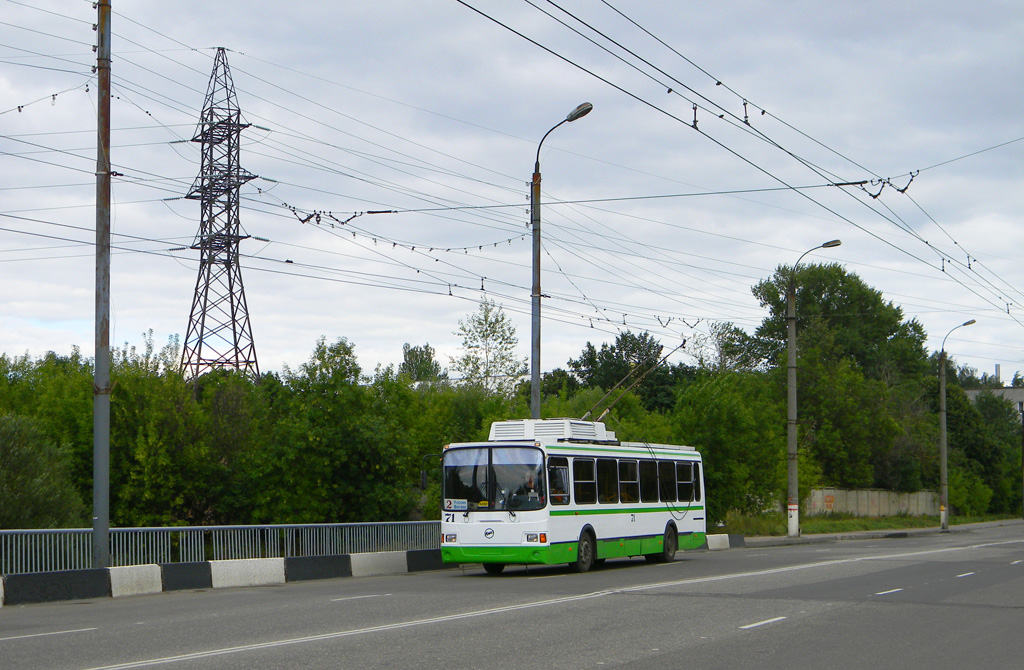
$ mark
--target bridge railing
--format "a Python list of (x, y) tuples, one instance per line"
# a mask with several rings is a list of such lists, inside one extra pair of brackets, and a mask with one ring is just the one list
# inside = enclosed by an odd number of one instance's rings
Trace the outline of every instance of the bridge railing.
[[(427, 549), (437, 549), (441, 546), (439, 521), (373, 523), (163, 527), (141, 528), (110, 528), (111, 566), (257, 558), (318, 556)], [(0, 574), (12, 574), (92, 568), (92, 529), (47, 529), (43, 530), (0, 530)]]

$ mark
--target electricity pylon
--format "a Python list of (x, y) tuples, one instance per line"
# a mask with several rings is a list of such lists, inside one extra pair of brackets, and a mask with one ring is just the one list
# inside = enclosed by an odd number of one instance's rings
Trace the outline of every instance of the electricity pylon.
[(258, 377), (259, 371), (250, 325), (239, 261), (239, 242), (249, 236), (240, 234), (239, 209), (239, 187), (256, 176), (241, 168), (239, 161), (241, 131), (249, 125), (242, 120), (224, 48), (218, 48), (201, 118), (192, 141), (202, 144), (201, 171), (185, 198), (201, 201), (200, 227), (191, 248), (200, 251), (200, 265), (181, 364), (182, 373), (190, 380), (215, 368), (234, 368), (249, 376)]

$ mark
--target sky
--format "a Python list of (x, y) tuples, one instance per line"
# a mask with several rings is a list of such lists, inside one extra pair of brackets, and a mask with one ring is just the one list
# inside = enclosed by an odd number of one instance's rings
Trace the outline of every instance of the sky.
[[(1016, 1), (823, 3), (486, 0), (381, 0), (374, 2), (113, 2), (112, 194), (111, 345), (140, 347), (151, 330), (157, 347), (186, 332), (198, 273), (199, 202), (184, 198), (200, 170), (200, 146), (192, 141), (218, 47), (225, 47), (243, 119), (241, 165), (256, 177), (241, 188), (241, 275), (261, 371), (294, 369), (308, 359), (318, 338), (351, 341), (364, 373), (402, 360), (402, 344), (431, 344), (443, 366), (460, 351), (459, 325), (485, 297), (500, 304), (516, 328), (522, 359), (529, 356), (531, 271), (528, 187), (541, 138), (581, 102), (593, 103), (590, 115), (555, 129), (539, 147), (542, 178), (542, 370), (564, 367), (587, 344), (611, 343), (622, 330), (650, 331), (669, 351), (687, 341), (669, 360), (692, 365), (711, 326), (728, 321), (752, 333), (767, 315), (750, 288), (827, 240), (842, 239), (841, 247), (811, 251), (803, 262), (840, 263), (925, 327), (929, 352), (943, 345), (955, 361), (1008, 380), (1024, 366), (1024, 188), (1024, 40), (1024, 4)], [(0, 0), (0, 354), (94, 353), (96, 108), (96, 12), (91, 0)]]

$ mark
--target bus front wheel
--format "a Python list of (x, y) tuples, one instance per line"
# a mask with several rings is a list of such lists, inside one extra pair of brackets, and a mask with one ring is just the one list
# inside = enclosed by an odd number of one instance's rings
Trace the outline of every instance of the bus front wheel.
[(579, 538), (578, 547), (577, 558), (575, 562), (571, 564), (573, 570), (579, 573), (584, 573), (590, 570), (595, 560), (595, 542), (592, 535), (588, 532), (584, 531)]

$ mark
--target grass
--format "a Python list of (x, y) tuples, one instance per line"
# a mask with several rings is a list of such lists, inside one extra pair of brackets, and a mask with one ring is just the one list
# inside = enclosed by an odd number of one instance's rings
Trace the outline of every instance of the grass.
[[(937, 527), (941, 524), (938, 516), (916, 516), (902, 515), (883, 517), (860, 517), (844, 514), (804, 516), (800, 519), (801, 534), (843, 533), (858, 531)], [(744, 515), (729, 511), (723, 526), (713, 526), (708, 528), (708, 533), (722, 533), (739, 534), (747, 536), (783, 536), (787, 534), (787, 516), (780, 512), (755, 515)], [(1018, 518), (1016, 515), (950, 516), (949, 525)]]

